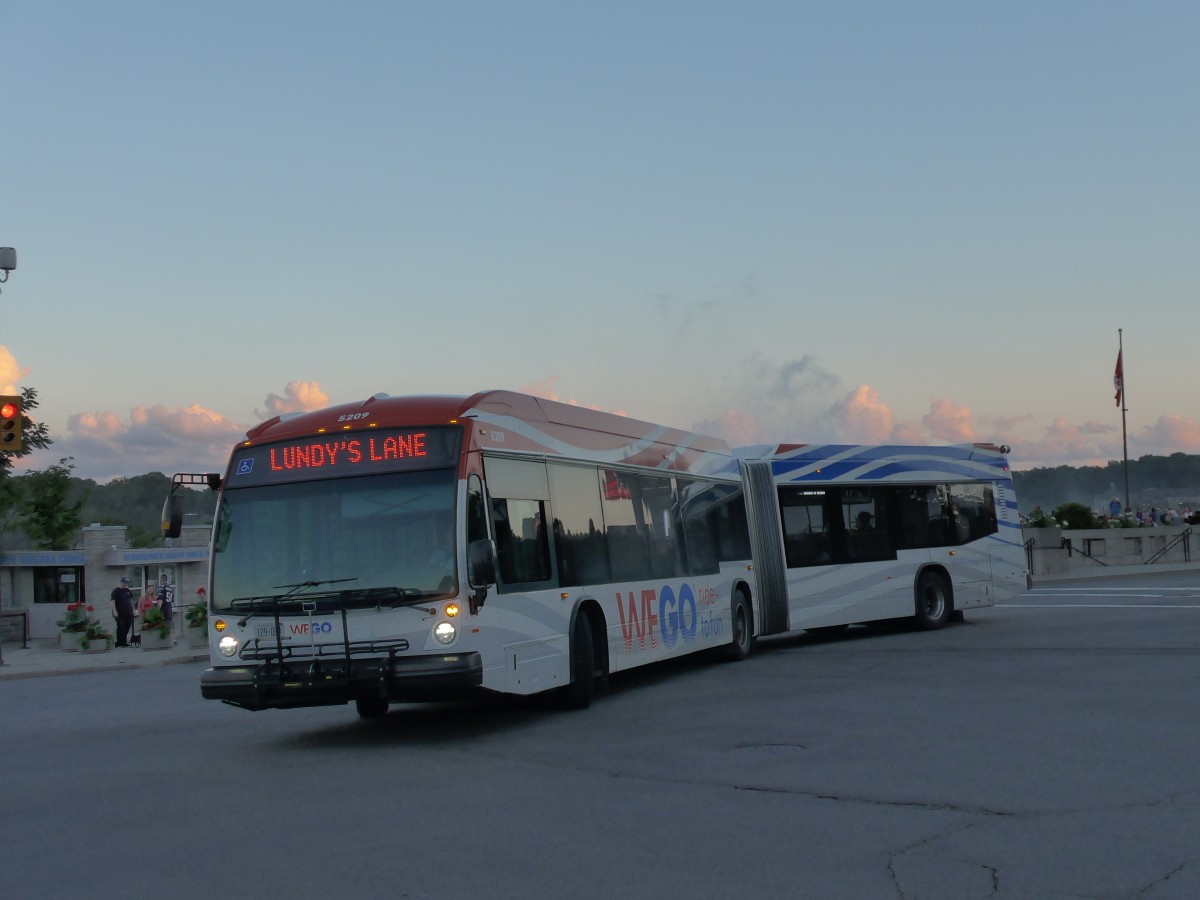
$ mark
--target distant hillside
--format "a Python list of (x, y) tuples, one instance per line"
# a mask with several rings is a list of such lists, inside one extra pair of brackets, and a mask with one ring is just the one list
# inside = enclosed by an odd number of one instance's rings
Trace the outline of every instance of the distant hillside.
[[(83, 524), (126, 525), (131, 546), (157, 546), (161, 544), (161, 514), (163, 505), (170, 491), (171, 479), (162, 473), (155, 472), (130, 478), (118, 478), (102, 485), (88, 479), (72, 479), (72, 491), (69, 502), (74, 502), (86, 490), (88, 495), (83, 508)], [(184, 498), (185, 524), (211, 524), (215, 505), (215, 494), (207, 489), (182, 488)]]
[[(1066, 502), (1079, 502), (1097, 511), (1104, 511), (1112, 498), (1117, 497), (1123, 504), (1125, 499), (1125, 469), (1121, 461), (1110, 461), (1106, 466), (1037, 468), (1026, 471), (1014, 471), (1013, 476), (1020, 512), (1028, 514), (1036, 504), (1049, 511)], [(1134, 508), (1166, 507), (1187, 505), (1194, 510), (1200, 509), (1200, 455), (1175, 453), (1168, 456), (1144, 456), (1128, 463), (1130, 505)]]

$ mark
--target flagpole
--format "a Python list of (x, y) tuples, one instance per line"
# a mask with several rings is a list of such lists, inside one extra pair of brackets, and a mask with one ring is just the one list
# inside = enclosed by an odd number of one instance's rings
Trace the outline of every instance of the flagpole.
[(1118, 329), (1119, 345), (1119, 363), (1121, 367), (1121, 377), (1120, 398), (1122, 411), (1123, 464), (1125, 488), (1125, 509), (1127, 514), (1131, 512), (1129, 487), (1128, 456), (1126, 417), (1127, 409), (1126, 398), (1126, 381), (1123, 369), (1123, 346), (1122, 329)]

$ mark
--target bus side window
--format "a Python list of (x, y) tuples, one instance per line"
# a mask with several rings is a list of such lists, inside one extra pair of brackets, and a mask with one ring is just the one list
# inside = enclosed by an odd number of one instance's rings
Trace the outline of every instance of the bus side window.
[(796, 568), (829, 564), (832, 560), (832, 553), (825, 515), (826, 491), (807, 488), (779, 487), (779, 496), (786, 564), (787, 568)]
[(551, 576), (548, 540), (544, 526), (544, 505), (543, 501), (506, 498), (492, 498), (492, 516), (496, 534), (497, 552), (501, 580), (507, 585), (547, 582)]

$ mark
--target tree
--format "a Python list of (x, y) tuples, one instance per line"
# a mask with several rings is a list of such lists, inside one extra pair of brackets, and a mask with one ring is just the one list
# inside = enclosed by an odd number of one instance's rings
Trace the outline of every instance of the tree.
[(18, 508), (21, 518), (19, 526), (35, 543), (40, 549), (51, 550), (71, 549), (83, 523), (82, 512), (85, 496), (70, 505), (66, 502), (72, 486), (73, 457), (66, 457), (42, 471), (31, 471), (20, 479)]
[(35, 450), (48, 448), (53, 442), (44, 423), (34, 422), (29, 418), (28, 411), (38, 408), (37, 389), (27, 387), (20, 389), (23, 403), (22, 430), (24, 447), (20, 451), (0, 453), (0, 535), (4, 534), (15, 522), (20, 512), (23, 491), (20, 479), (9, 477), (14, 459), (26, 456)]

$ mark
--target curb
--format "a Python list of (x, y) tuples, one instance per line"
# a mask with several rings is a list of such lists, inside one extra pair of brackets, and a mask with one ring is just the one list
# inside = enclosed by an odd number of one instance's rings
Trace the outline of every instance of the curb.
[(209, 660), (209, 654), (174, 656), (165, 659), (113, 664), (101, 664), (68, 668), (51, 668), (35, 669), (23, 667), (12, 671), (5, 671), (13, 667), (7, 663), (0, 667), (0, 681), (90, 673), (123, 671), (189, 663)]

